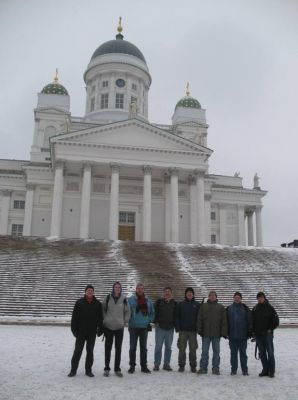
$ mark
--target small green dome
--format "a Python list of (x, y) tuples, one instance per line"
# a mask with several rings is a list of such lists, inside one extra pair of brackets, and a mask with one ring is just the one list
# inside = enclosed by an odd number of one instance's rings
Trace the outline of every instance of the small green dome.
[(201, 109), (201, 106), (198, 100), (190, 96), (185, 96), (185, 97), (178, 101), (178, 102), (176, 105), (175, 109), (178, 107), (192, 108)]
[(48, 94), (69, 95), (68, 94), (68, 93), (64, 86), (58, 83), (54, 82), (47, 85), (42, 89), (41, 93)]
[(112, 53), (125, 54), (131, 55), (138, 58), (144, 62), (145, 63), (147, 62), (146, 61), (141, 51), (133, 44), (123, 39), (123, 35), (120, 33), (116, 35), (116, 39), (108, 41), (99, 46), (93, 54), (91, 58), (91, 60), (98, 56), (99, 56)]

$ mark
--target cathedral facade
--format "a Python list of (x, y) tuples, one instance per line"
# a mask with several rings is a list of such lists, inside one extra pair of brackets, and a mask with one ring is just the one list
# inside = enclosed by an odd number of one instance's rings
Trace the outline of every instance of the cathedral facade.
[(148, 121), (148, 97), (151, 81), (151, 77), (144, 55), (135, 45), (125, 40), (119, 23), (117, 38), (101, 44), (93, 54), (84, 74), (86, 89), (86, 107), (84, 117), (73, 117), (70, 112), (70, 97), (65, 87), (59, 83), (57, 73), (53, 82), (45, 86), (38, 95), (37, 106), (34, 111), (35, 125), (30, 160), (0, 160), (0, 235), (70, 238), (195, 243), (215, 243), (231, 245), (252, 245), (262, 246), (261, 201), (266, 192), (260, 189), (258, 176), (255, 175), (253, 188), (244, 188), (238, 172), (233, 176), (209, 174), (209, 160), (213, 151), (207, 147), (208, 126), (204, 110), (198, 100), (191, 96), (188, 87), (185, 95), (175, 106), (171, 125), (160, 125)]

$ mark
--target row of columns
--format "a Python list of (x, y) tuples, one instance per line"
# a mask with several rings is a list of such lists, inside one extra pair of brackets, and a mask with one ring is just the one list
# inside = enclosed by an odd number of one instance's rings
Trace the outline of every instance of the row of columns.
[[(208, 243), (210, 239), (210, 224), (205, 225), (205, 215), (210, 216), (210, 195), (204, 195), (204, 171), (195, 171), (195, 173), (189, 176), (190, 192), (190, 243)], [(178, 172), (177, 168), (171, 168), (165, 175), (165, 241), (170, 242), (179, 242), (179, 205)], [(245, 217), (247, 217), (247, 245), (254, 246), (253, 216), (255, 212), (256, 234), (256, 246), (263, 246), (262, 235), (261, 206), (245, 210), (244, 206), (238, 205), (238, 242), (241, 246), (246, 244)], [(63, 163), (56, 163), (55, 169), (50, 236), (61, 237), (61, 228), (64, 184), (64, 168)], [(91, 163), (84, 163), (83, 170), (80, 218), (80, 238), (85, 239), (89, 237), (90, 221), (90, 209), (92, 174), (92, 167)], [(119, 209), (119, 175), (120, 169), (118, 164), (111, 164), (111, 182), (109, 224), (109, 239), (118, 241)], [(151, 179), (152, 171), (150, 166), (143, 166), (144, 181), (143, 202), (142, 241), (151, 241)], [(35, 186), (29, 183), (26, 188), (25, 211), (23, 236), (31, 236), (31, 231), (34, 194)], [(8, 231), (8, 220), (11, 190), (3, 190), (2, 197), (0, 224), (0, 234), (6, 235)], [(226, 244), (226, 211), (224, 207), (219, 208), (219, 227), (220, 243)]]

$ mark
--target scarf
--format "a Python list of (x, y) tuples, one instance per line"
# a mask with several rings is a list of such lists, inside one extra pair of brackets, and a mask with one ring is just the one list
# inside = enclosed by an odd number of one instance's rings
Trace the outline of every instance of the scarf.
[(148, 315), (148, 309), (147, 300), (144, 294), (141, 296), (137, 295), (137, 306), (136, 310), (137, 312), (141, 311), (144, 316), (147, 315)]

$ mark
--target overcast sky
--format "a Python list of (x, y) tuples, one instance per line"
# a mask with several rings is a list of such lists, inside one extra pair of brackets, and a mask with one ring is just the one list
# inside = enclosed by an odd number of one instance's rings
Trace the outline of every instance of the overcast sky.
[(261, 188), (269, 191), (263, 202), (263, 229), (265, 245), (277, 245), (298, 238), (298, 164), (297, 160), (298, 122), (298, 0), (166, 0), (84, 0), (0, 0), (0, 158), (28, 159), (33, 133), (33, 109), (36, 105), (38, 92), (54, 79), (55, 67), (59, 68), (60, 81), (70, 93), (72, 115), (83, 116), (85, 109), (85, 95), (83, 75), (92, 54), (101, 43), (114, 38), (119, 15), (123, 18), (123, 33), (126, 39), (138, 46), (145, 56), (152, 78), (152, 85), (149, 94), (149, 121), (161, 123), (170, 123), (176, 102), (184, 96), (186, 82), (190, 81), (191, 95), (197, 98), (207, 111), (207, 120), (209, 124), (208, 145), (214, 152), (210, 160), (210, 173), (233, 175), (235, 171), (240, 171), (245, 187), (251, 188), (256, 171), (260, 177)]

